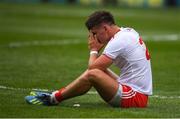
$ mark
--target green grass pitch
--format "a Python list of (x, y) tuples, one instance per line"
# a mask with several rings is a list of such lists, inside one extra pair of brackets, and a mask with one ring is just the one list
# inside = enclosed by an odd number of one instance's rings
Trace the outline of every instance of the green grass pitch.
[[(73, 117), (82, 118), (87, 117), (91, 118), (96, 117), (110, 117), (122, 118), (126, 117), (130, 118), (135, 117), (172, 117), (176, 118), (180, 117), (180, 34), (180, 9), (144, 9), (108, 8), (104, 8), (72, 6), (66, 6), (51, 4), (52, 5), (46, 4), (1, 4), (0, 5), (0, 118), (7, 117), (23, 117), (21, 118), (36, 117), (40, 118), (43, 117)], [(88, 94), (65, 101), (59, 105), (50, 107), (43, 106), (29, 105), (24, 101), (24, 97), (29, 94), (30, 89), (34, 88), (38, 88), (54, 90), (64, 86), (71, 82), (73, 80), (87, 68), (88, 53), (87, 42), (87, 31), (84, 25), (87, 15), (98, 9), (102, 9), (111, 11), (114, 14), (117, 24), (124, 27), (133, 27), (142, 34), (151, 54), (153, 78), (153, 90), (154, 94), (149, 99), (149, 104), (148, 108), (142, 109), (133, 108), (129, 109), (113, 108), (108, 105), (96, 94)], [(80, 107), (74, 107), (75, 102), (76, 103), (80, 104)], [(115, 72), (118, 72), (116, 68), (112, 67)]]

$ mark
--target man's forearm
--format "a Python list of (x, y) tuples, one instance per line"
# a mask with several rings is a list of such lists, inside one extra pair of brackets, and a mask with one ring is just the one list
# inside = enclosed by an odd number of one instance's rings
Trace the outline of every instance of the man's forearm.
[(89, 60), (88, 67), (92, 67), (91, 66), (98, 57), (98, 54), (94, 53), (92, 54), (90, 54)]

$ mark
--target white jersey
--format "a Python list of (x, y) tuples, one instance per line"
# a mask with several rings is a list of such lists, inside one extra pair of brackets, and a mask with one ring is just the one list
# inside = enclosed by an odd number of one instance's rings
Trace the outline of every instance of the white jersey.
[(141, 93), (149, 95), (153, 94), (152, 93), (152, 77), (150, 59), (149, 60), (146, 53), (148, 53), (146, 47), (144, 43), (139, 41), (140, 37), (139, 35), (134, 29), (130, 28), (120, 28), (120, 31), (115, 34), (113, 38), (109, 41), (104, 50), (103, 53), (104, 54), (112, 59), (113, 59), (113, 63), (121, 70), (120, 77), (119, 76), (118, 81), (121, 85), (122, 84), (129, 86), (134, 90)]

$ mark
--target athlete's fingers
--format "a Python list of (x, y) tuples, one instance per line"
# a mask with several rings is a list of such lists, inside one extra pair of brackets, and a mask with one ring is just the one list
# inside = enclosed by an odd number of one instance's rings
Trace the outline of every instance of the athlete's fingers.
[(94, 35), (94, 40), (95, 38), (96, 42), (101, 44), (100, 40), (97, 39), (97, 35)]

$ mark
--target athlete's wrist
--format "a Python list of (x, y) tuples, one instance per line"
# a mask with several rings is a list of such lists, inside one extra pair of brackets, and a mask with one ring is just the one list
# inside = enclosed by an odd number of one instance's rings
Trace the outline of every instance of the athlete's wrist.
[(90, 55), (94, 54), (98, 55), (98, 51), (94, 50), (91, 50), (90, 53)]

